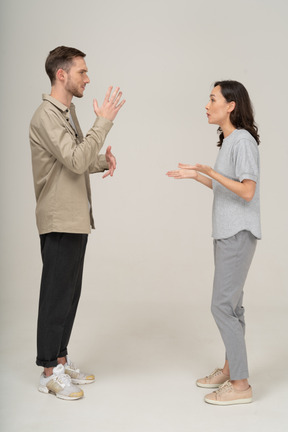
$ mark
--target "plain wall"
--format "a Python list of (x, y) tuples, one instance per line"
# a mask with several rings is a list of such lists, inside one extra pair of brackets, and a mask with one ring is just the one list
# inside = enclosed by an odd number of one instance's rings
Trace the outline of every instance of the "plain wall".
[(250, 93), (261, 138), (261, 190), (263, 239), (259, 243), (246, 286), (247, 315), (258, 316), (262, 326), (268, 326), (267, 314), (276, 318), (287, 308), (287, 161), (287, 2), (283, 0), (203, 1), (131, 1), (62, 1), (10, 0), (1, 2), (0, 34), (1, 41), (1, 320), (7, 331), (4, 341), (6, 350), (21, 337), (31, 346), (31, 358), (25, 360), (34, 362), (36, 321), (41, 265), (39, 241), (34, 215), (35, 205), (28, 134), (29, 123), (34, 111), (41, 102), (41, 93), (50, 93), (50, 85), (44, 69), (44, 63), (49, 51), (59, 45), (75, 46), (85, 52), (91, 83), (86, 88), (84, 98), (75, 102), (80, 123), (85, 134), (94, 121), (92, 102), (94, 96), (102, 103), (107, 87), (111, 84), (120, 86), (127, 101), (107, 138), (104, 149), (111, 144), (118, 163), (114, 177), (102, 180), (101, 175), (91, 177), (96, 229), (89, 238), (82, 297), (75, 331), (81, 333), (86, 329), (93, 333), (132, 334), (140, 336), (161, 333), (180, 335), (195, 327), (200, 334), (208, 329), (218, 335), (209, 313), (213, 267), (211, 228), (212, 192), (193, 181), (176, 181), (165, 176), (167, 171), (176, 167), (178, 162), (214, 164), (217, 153), (217, 128), (207, 124), (205, 108), (214, 80), (234, 79), (242, 82)]

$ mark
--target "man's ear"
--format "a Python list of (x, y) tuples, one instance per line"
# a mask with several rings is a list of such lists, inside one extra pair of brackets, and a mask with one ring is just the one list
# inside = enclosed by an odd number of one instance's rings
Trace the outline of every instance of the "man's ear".
[(62, 69), (58, 69), (56, 73), (56, 77), (59, 81), (63, 81), (65, 80), (66, 72)]

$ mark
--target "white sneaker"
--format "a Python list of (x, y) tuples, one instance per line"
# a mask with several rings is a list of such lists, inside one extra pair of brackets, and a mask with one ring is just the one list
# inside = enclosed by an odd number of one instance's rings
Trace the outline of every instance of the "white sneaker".
[(38, 389), (39, 391), (47, 394), (51, 393), (55, 394), (58, 398), (68, 400), (74, 400), (82, 398), (85, 395), (81, 388), (72, 384), (71, 379), (69, 375), (65, 374), (65, 370), (63, 364), (58, 364), (53, 370), (53, 374), (47, 378), (43, 371), (40, 377), (40, 381)]
[(92, 374), (88, 374), (81, 372), (79, 368), (77, 368), (75, 364), (70, 360), (68, 356), (66, 356), (66, 364), (64, 365), (65, 371), (65, 373), (71, 377), (71, 380), (73, 384), (84, 384), (93, 383), (95, 380), (95, 376)]

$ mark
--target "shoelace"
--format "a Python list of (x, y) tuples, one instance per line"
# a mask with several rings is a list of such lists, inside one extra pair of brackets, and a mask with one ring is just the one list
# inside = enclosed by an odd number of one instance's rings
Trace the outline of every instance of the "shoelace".
[(78, 368), (77, 367), (75, 363), (71, 362), (70, 358), (67, 363), (69, 367), (70, 368), (74, 370), (75, 372), (80, 373), (80, 369)]
[(219, 368), (217, 368), (208, 376), (207, 377), (207, 378), (211, 378), (220, 372), (221, 372), (223, 371)]
[(231, 391), (232, 387), (232, 385), (228, 379), (227, 381), (226, 381), (220, 386), (216, 392), (217, 393), (222, 393), (226, 392)]
[(56, 375), (55, 381), (58, 382), (61, 386), (62, 387), (67, 386), (65, 385), (69, 386), (71, 383), (71, 377), (69, 375), (65, 374), (61, 374), (57, 376)]

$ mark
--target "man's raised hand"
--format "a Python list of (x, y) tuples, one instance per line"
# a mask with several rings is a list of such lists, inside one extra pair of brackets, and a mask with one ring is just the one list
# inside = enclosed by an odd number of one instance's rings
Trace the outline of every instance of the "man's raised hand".
[(103, 117), (111, 121), (113, 121), (122, 107), (126, 101), (124, 100), (120, 101), (122, 94), (119, 87), (116, 87), (116, 88), (112, 94), (112, 92), (113, 86), (110, 86), (107, 91), (102, 105), (100, 108), (98, 105), (98, 103), (96, 99), (93, 100), (93, 105), (95, 114), (99, 117)]

